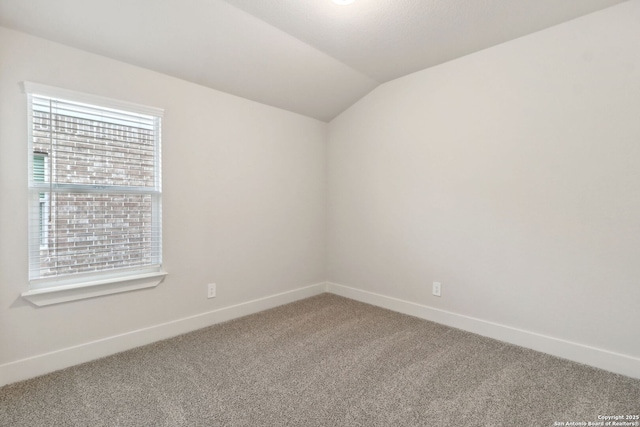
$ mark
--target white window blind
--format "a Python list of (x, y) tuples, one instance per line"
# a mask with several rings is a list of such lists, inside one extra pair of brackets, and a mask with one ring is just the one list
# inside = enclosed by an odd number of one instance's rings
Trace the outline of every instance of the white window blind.
[(25, 83), (29, 112), (29, 186), (30, 190), (29, 231), (30, 260), (29, 265), (30, 289), (93, 281), (108, 278), (126, 277), (160, 271), (162, 262), (161, 203), (161, 156), (160, 146), (162, 110), (155, 109), (34, 84)]

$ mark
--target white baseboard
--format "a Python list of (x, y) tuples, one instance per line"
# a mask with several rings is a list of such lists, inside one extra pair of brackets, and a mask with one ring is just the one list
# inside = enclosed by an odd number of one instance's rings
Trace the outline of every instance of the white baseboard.
[(0, 386), (24, 380), (131, 349), (212, 325), (272, 308), (320, 294), (325, 292), (325, 282), (317, 284), (219, 309), (204, 313), (98, 340), (31, 357), (0, 365)]
[(475, 318), (454, 313), (407, 301), (387, 296), (328, 282), (326, 286), (326, 291), (344, 297), (435, 322), (460, 329), (480, 335), (527, 348), (627, 376), (640, 379), (640, 359), (577, 343), (535, 333)]
[(502, 341), (635, 378), (640, 378), (640, 359), (552, 337), (542, 335), (450, 312), (387, 296), (332, 283), (321, 283), (215, 310), (111, 337), (82, 344), (0, 365), (0, 386), (24, 380), (131, 349), (236, 318), (248, 315), (327, 292), (348, 298), (446, 325)]

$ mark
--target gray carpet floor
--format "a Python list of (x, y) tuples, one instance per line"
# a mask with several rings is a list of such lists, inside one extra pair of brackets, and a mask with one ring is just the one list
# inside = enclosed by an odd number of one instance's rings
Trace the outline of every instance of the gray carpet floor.
[(640, 413), (640, 380), (621, 376), (433, 323), (328, 294), (322, 295), (214, 326), (0, 389), (0, 426), (430, 426), (552, 426), (557, 423), (598, 421), (598, 415), (630, 415)]

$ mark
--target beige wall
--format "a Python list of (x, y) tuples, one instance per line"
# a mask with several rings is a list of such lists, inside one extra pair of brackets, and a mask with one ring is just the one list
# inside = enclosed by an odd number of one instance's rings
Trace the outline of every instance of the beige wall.
[[(523, 330), (640, 358), (640, 97), (640, 2), (634, 1), (384, 84), (330, 123), (328, 157), (328, 281)], [(442, 298), (431, 296), (431, 283), (442, 282)]]
[[(107, 338), (248, 301), (304, 287), (324, 280), (325, 192), (325, 123), (205, 88), (176, 79), (12, 31), (0, 28), (0, 365), (101, 339)], [(27, 289), (27, 146), (26, 98), (18, 84), (25, 80), (163, 108), (163, 179), (164, 259), (168, 277), (156, 288), (37, 308), (18, 296)], [(206, 299), (206, 283), (217, 282), (218, 298)]]

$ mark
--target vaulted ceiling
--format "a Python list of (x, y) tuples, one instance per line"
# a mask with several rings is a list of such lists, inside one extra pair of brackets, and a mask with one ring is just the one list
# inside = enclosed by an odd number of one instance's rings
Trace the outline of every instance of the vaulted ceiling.
[(329, 121), (381, 83), (472, 53), (625, 1), (621, 0), (356, 0), (351, 5), (339, 6), (328, 0), (136, 0), (117, 1), (96, 0), (0, 0), (0, 25), (160, 72), (216, 89), (322, 120)]

